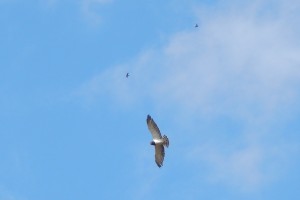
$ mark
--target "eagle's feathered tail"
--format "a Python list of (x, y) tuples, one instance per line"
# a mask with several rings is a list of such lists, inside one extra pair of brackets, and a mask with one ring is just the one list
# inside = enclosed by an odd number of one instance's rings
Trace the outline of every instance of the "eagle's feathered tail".
[(168, 147), (169, 145), (169, 140), (167, 136), (165, 135), (163, 136), (164, 144), (163, 142), (164, 146)]

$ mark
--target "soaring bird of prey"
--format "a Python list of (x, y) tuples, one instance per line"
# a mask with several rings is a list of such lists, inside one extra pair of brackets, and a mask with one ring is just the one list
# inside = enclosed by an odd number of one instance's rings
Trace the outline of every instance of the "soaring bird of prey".
[(148, 128), (152, 135), (153, 139), (150, 144), (155, 146), (155, 161), (158, 167), (161, 167), (163, 164), (165, 153), (165, 151), (164, 146), (168, 147), (169, 145), (169, 140), (167, 136), (165, 134), (162, 138), (162, 136), (158, 127), (149, 114), (147, 117), (146, 123), (147, 121)]
[(126, 76), (127, 79), (129, 77), (129, 73), (127, 73)]

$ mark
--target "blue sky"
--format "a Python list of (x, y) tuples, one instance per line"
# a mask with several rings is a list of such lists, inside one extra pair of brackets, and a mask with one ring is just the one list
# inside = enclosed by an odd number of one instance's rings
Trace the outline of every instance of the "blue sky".
[[(83, 0), (0, 0), (0, 78), (0, 200), (107, 199), (210, 199), (221, 200), (250, 199), (267, 200), (296, 199), (300, 194), (299, 186), (300, 176), (300, 103), (300, 3), (295, 0), (213, 1), (179, 0), (153, 1)], [(162, 131), (170, 140), (163, 168), (158, 168), (154, 161), (154, 150), (150, 144), (151, 138), (146, 125), (147, 113), (152, 116)], [(124, 78), (128, 71), (131, 77)]]

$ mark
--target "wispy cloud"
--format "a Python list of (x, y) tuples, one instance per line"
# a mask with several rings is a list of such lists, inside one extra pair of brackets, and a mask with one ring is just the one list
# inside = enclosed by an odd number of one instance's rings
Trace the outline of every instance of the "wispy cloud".
[(49, 7), (54, 7), (58, 2), (58, 0), (45, 0), (44, 3)]
[(18, 195), (14, 194), (4, 186), (0, 184), (0, 199), (3, 200), (26, 200), (27, 198), (22, 197)]
[(112, 2), (114, 0), (82, 0), (81, 5), (81, 9), (84, 16), (88, 21), (89, 23), (93, 25), (97, 25), (101, 22), (101, 18), (99, 13), (98, 13), (96, 8), (101, 5), (104, 5)]
[[(244, 147), (234, 146), (227, 141), (217, 140), (213, 143), (207, 141), (200, 144), (193, 143), (193, 148), (188, 149), (187, 156), (198, 157), (199, 165), (205, 163), (211, 167), (211, 179), (225, 184), (238, 185), (243, 189), (259, 187), (270, 180), (276, 179), (275, 173), (271, 172), (272, 167), (295, 154), (295, 149), (286, 148), (290, 141), (285, 140), (280, 142), (282, 136), (273, 137), (271, 132), (276, 131), (273, 126), (284, 125), (285, 121), (300, 109), (297, 103), (300, 99), (300, 50), (299, 29), (295, 24), (300, 21), (300, 16), (290, 5), (300, 6), (297, 1), (253, 1), (241, 4), (225, 3), (212, 9), (203, 7), (196, 9), (200, 24), (198, 29), (192, 28), (170, 36), (169, 42), (160, 48), (150, 50), (142, 54), (130, 63), (112, 68), (101, 74), (94, 77), (79, 89), (81, 96), (85, 98), (96, 98), (108, 95), (121, 101), (134, 102), (152, 101), (155, 106), (172, 107), (173, 112), (187, 113), (190, 117), (201, 119), (208, 117), (212, 119), (222, 116), (242, 121), (244, 129), (242, 135), (237, 144), (245, 143)], [(270, 138), (276, 141), (277, 147), (267, 144)], [(128, 70), (132, 75), (127, 81), (123, 78)], [(232, 147), (230, 152), (223, 152), (222, 144), (225, 149)], [(281, 149), (284, 153), (280, 156), (276, 156), (280, 151), (275, 148)]]
[(0, 3), (15, 3), (19, 0), (0, 0)]
[[(278, 105), (286, 105), (291, 103), (299, 96), (297, 88), (300, 74), (299, 69), (300, 58), (298, 56), (300, 52), (298, 36), (294, 34), (294, 30), (283, 17), (272, 19), (261, 17), (254, 13), (250, 16), (239, 10), (235, 15), (231, 13), (223, 13), (213, 16), (202, 16), (200, 20), (203, 21), (201, 29), (181, 32), (170, 37), (169, 43), (160, 49), (155, 49), (141, 55), (133, 62), (112, 68), (103, 73), (92, 78), (90, 82), (85, 84), (85, 93), (90, 97), (99, 93), (105, 88), (110, 90), (119, 98), (123, 98), (122, 94), (126, 89), (118, 81), (126, 71), (132, 72), (130, 90), (124, 93), (133, 92), (130, 96), (137, 98), (149, 96), (159, 102), (169, 103), (173, 102), (185, 109), (190, 107), (195, 110), (207, 113), (235, 112), (242, 114), (249, 111), (253, 114), (257, 112), (273, 111), (279, 108), (286, 108)], [(103, 75), (106, 79), (103, 84), (96, 83), (103, 79)], [(148, 92), (140, 92), (145, 90)]]
[(264, 159), (264, 152), (258, 147), (249, 147), (241, 149), (236, 149), (231, 152), (228, 152), (228, 149), (221, 149), (211, 144), (209, 145), (205, 145), (196, 149), (190, 154), (191, 158), (200, 158), (202, 159), (202, 163), (207, 165), (212, 170), (208, 170), (210, 174), (206, 177), (210, 180), (209, 181), (218, 183), (221, 182), (238, 186), (242, 187), (242, 189), (247, 189), (259, 186), (265, 176), (264, 172), (262, 170), (262, 163)]
[(289, 142), (285, 143), (277, 141), (273, 145), (261, 139), (253, 142), (250, 142), (244, 139), (239, 139), (232, 143), (224, 141), (218, 141), (212, 142), (204, 141), (201, 145), (195, 146), (189, 152), (187, 157), (191, 162), (207, 168), (203, 171), (207, 174), (204, 176), (209, 183), (216, 184), (221, 184), (228, 185), (242, 192), (252, 192), (267, 187), (270, 183), (278, 181), (281, 177), (285, 175), (293, 161), (290, 159), (295, 157), (299, 153), (299, 149), (295, 143), (294, 144)]
[[(146, 68), (153, 60), (156, 54), (152, 51), (142, 53), (137, 59), (136, 59), (129, 63), (121, 65), (116, 66), (96, 75), (86, 82), (81, 85), (74, 93), (75, 96), (82, 98), (85, 103), (89, 105), (97, 101), (103, 97), (110, 99), (123, 106), (132, 105), (139, 102), (143, 98), (148, 96), (151, 91), (152, 86), (148, 84), (152, 80), (157, 79), (150, 76), (155, 73), (155, 68)], [(126, 76), (127, 71), (130, 75), (127, 80)], [(156, 77), (160, 75), (158, 73)]]

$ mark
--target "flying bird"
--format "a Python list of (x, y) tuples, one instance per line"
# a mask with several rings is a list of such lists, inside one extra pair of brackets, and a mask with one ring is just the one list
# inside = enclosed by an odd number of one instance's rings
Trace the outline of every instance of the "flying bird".
[(129, 73), (127, 73), (126, 76), (127, 79), (129, 77)]
[(198, 26), (198, 24), (195, 24), (195, 28), (199, 27)]
[(147, 115), (147, 120), (146, 120), (148, 127), (148, 128), (152, 135), (153, 139), (150, 143), (150, 144), (155, 146), (155, 161), (158, 167), (161, 167), (163, 164), (165, 153), (165, 151), (164, 146), (168, 147), (169, 145), (169, 140), (167, 136), (165, 135), (162, 136), (158, 127), (150, 115)]

